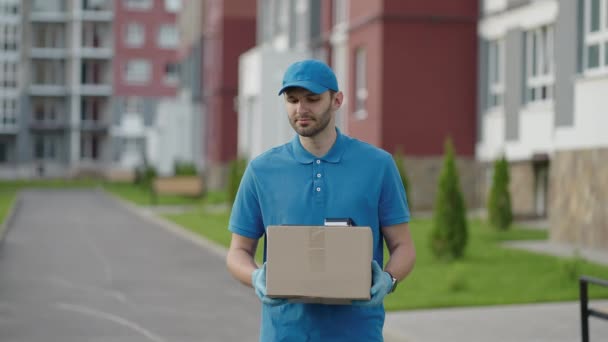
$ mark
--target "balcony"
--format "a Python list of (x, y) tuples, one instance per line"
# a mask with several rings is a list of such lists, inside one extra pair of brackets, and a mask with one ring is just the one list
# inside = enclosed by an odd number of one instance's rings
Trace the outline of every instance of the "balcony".
[(66, 23), (69, 19), (69, 13), (61, 11), (33, 11), (30, 15), (30, 22), (49, 23)]
[(111, 96), (113, 90), (112, 85), (108, 84), (82, 84), (80, 90), (80, 94), (84, 96)]
[(82, 52), (80, 53), (83, 58), (94, 59), (111, 59), (113, 56), (113, 51), (112, 47), (82, 47), (80, 51)]
[(82, 19), (88, 21), (110, 21), (113, 19), (112, 2), (111, 0), (82, 0)]
[(62, 84), (32, 84), (29, 88), (30, 95), (35, 96), (64, 96), (68, 95), (68, 89), (66, 85)]
[(62, 59), (67, 58), (68, 54), (68, 50), (66, 48), (46, 47), (32, 47), (30, 51), (30, 57), (33, 59)]
[(114, 16), (113, 12), (110, 10), (97, 10), (83, 9), (81, 13), (81, 18), (83, 21), (100, 22), (110, 22), (113, 20)]
[(104, 134), (108, 132), (109, 128), (109, 124), (107, 122), (99, 120), (85, 120), (81, 121), (80, 129), (87, 132), (94, 133), (100, 133)]
[(29, 126), (30, 130), (35, 131), (45, 131), (49, 132), (51, 131), (56, 132), (66, 130), (69, 126), (65, 121), (53, 120), (54, 121), (48, 120), (33, 120)]
[(14, 120), (11, 122), (4, 122), (0, 119), (0, 134), (5, 135), (15, 135), (19, 133), (19, 128), (18, 124), (16, 120)]

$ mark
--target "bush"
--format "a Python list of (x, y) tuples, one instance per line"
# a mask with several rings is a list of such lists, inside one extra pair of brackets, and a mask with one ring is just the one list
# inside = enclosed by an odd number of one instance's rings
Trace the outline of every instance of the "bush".
[(507, 161), (504, 156), (501, 158), (496, 160), (494, 164), (494, 171), (491, 189), (489, 195), (487, 206), (489, 224), (498, 229), (504, 230), (508, 229), (511, 224), (513, 219), (512, 217), (511, 198), (509, 190), (509, 166)]
[(410, 211), (413, 206), (411, 191), (409, 184), (409, 179), (406, 172), (404, 164), (404, 156), (400, 146), (398, 146), (393, 156), (394, 161), (396, 165), (400, 175), (402, 183), (406, 191), (406, 195)]
[(149, 165), (140, 166), (135, 169), (135, 176), (134, 183), (137, 185), (148, 188), (151, 187), (153, 181), (157, 176), (157, 171), (153, 166)]
[(461, 258), (464, 254), (468, 236), (467, 227), (465, 203), (461, 192), (459, 178), (454, 159), (454, 149), (451, 140), (447, 139), (445, 146), (445, 153), (442, 170), (440, 175), (437, 196), (433, 216), (433, 224), (431, 236), (431, 248), (434, 255), (441, 259), (448, 260)]
[(234, 203), (241, 179), (244, 173), (245, 169), (247, 165), (247, 160), (243, 158), (238, 158), (230, 162), (229, 169), (229, 176), (227, 186), (227, 191), (228, 199), (230, 204)]
[(196, 167), (193, 163), (185, 162), (175, 162), (174, 167), (174, 174), (177, 176), (189, 176), (198, 175)]

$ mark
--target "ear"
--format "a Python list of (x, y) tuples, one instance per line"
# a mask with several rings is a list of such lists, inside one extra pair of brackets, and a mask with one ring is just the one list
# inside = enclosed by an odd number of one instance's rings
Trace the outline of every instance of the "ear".
[(343, 102), (344, 96), (342, 92), (340, 91), (333, 96), (332, 102), (332, 106), (334, 110), (338, 110), (341, 106)]

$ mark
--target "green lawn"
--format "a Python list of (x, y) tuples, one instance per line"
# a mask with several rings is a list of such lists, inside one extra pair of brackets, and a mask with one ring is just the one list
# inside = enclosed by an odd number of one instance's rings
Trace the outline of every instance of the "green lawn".
[[(451, 263), (436, 261), (430, 254), (428, 237), (432, 223), (430, 219), (421, 219), (412, 221), (410, 225), (417, 250), (417, 263), (412, 273), (385, 302), (387, 310), (442, 307), (525, 303), (572, 300), (578, 300), (577, 274), (587, 274), (608, 279), (608, 267), (592, 264), (577, 258), (560, 258), (499, 247), (501, 241), (547, 239), (547, 232), (516, 227), (506, 232), (500, 232), (489, 229), (480, 220), (471, 220), (469, 228), (470, 239), (465, 258), (459, 261)], [(166, 215), (169, 219), (224, 246), (228, 246), (231, 233), (227, 230), (228, 212), (211, 212), (199, 211), (177, 215)], [(608, 289), (589, 288), (593, 298), (608, 298)], [(260, 261), (263, 247), (259, 247), (256, 260)]]
[[(10, 191), (4, 191), (0, 192), (0, 224), (6, 220), (4, 219), (6, 219), (10, 209), (13, 204), (16, 197), (16, 193), (13, 191), (8, 190)], [(1, 237), (4, 232), (0, 231), (0, 235)]]

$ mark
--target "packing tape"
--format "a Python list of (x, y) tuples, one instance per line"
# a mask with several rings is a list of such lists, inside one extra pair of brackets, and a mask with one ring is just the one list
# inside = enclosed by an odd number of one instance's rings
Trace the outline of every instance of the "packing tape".
[(309, 269), (314, 272), (321, 272), (325, 271), (326, 260), (325, 251), (325, 242), (326, 236), (324, 228), (314, 228), (309, 230), (308, 249), (308, 253)]

